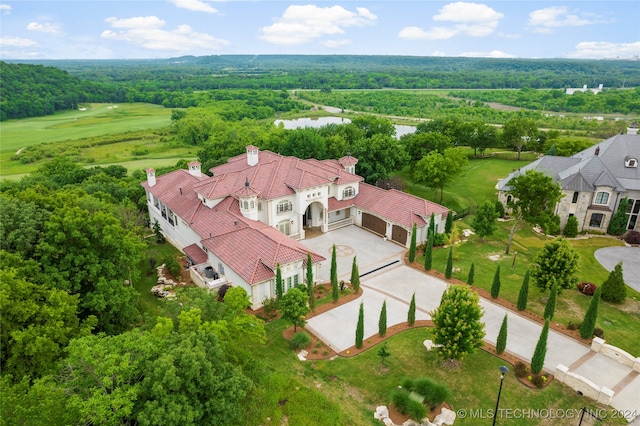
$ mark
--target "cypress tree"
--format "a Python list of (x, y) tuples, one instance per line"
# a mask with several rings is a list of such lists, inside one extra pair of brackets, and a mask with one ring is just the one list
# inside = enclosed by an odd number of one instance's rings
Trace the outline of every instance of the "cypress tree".
[(453, 226), (453, 214), (451, 210), (449, 210), (449, 211), (446, 218), (445, 225), (445, 232), (446, 234), (450, 234), (452, 230)]
[(310, 252), (307, 253), (306, 277), (307, 289), (309, 301), (309, 308), (313, 311), (315, 307), (315, 296), (314, 289), (315, 291), (313, 276), (313, 269), (312, 260)]
[(283, 295), (284, 291), (284, 283), (282, 277), (280, 264), (278, 263), (277, 262), (276, 271), (276, 298), (279, 302), (280, 301)]
[(497, 298), (499, 294), (500, 290), (501, 283), (500, 280), (500, 265), (498, 265), (495, 272), (492, 285), (490, 292), (492, 298)]
[(414, 262), (414, 261), (416, 257), (416, 245), (417, 243), (416, 238), (417, 240), (416, 231), (416, 224), (414, 223), (412, 228), (412, 232), (409, 251), (408, 258), (408, 259), (410, 263)]
[(542, 370), (544, 365), (544, 361), (546, 356), (547, 345), (547, 341), (549, 326), (549, 319), (546, 319), (534, 351), (531, 363), (531, 372), (534, 374), (539, 374)]
[(502, 354), (505, 350), (506, 348), (507, 334), (507, 314), (505, 314), (497, 339), (496, 347), (496, 351), (498, 354)]
[(338, 282), (337, 269), (336, 250), (335, 243), (332, 247), (332, 251), (331, 268), (330, 272), (332, 291), (332, 301), (337, 302), (339, 298), (339, 291)]
[(387, 316), (386, 303), (386, 299), (383, 303), (380, 314), (379, 319), (379, 334), (380, 336), (384, 336), (386, 335), (387, 325)]
[(424, 264), (425, 270), (429, 271), (430, 270), (432, 269), (432, 265), (433, 257), (432, 259), (433, 245), (433, 235), (434, 234), (429, 231), (427, 245), (425, 251), (425, 260)]
[(432, 212), (430, 219), (428, 231), (428, 233), (430, 233), (433, 235), (435, 235), (435, 214)]
[(448, 280), (452, 277), (453, 263), (453, 253), (452, 255), (453, 246), (450, 246), (450, 247), (446, 268), (445, 272), (445, 276)]
[(411, 300), (408, 313), (408, 317), (407, 321), (409, 326), (413, 326), (415, 323), (416, 304), (415, 299), (415, 293), (414, 293)]
[(583, 321), (580, 327), (580, 334), (582, 338), (588, 339), (592, 337), (595, 328), (598, 312), (599, 303), (602, 290), (602, 287), (599, 287), (596, 291), (591, 301), (588, 309), (586, 313)]
[(356, 256), (354, 256), (352, 264), (351, 278), (351, 282), (353, 290), (356, 294), (358, 294), (360, 290), (360, 282), (359, 271), (357, 263)]
[(551, 320), (553, 317), (555, 311), (557, 295), (558, 291), (557, 290), (557, 285), (555, 282), (550, 289), (550, 295), (545, 306), (544, 315), (542, 316), (546, 319)]
[(611, 272), (602, 286), (602, 299), (609, 302), (616, 303), (622, 303), (626, 297), (626, 286), (623, 279), (622, 262), (619, 262)]
[(474, 264), (472, 261), (469, 272), (467, 282), (469, 285), (473, 285), (474, 281), (474, 276), (475, 272), (474, 268)]
[(518, 311), (522, 311), (526, 309), (527, 305), (528, 298), (529, 284), (529, 271), (527, 268), (519, 293), (517, 303), (517, 307)]
[(360, 305), (355, 339), (355, 344), (356, 348), (360, 349), (363, 345), (364, 329), (364, 314), (363, 301)]
[(624, 197), (620, 202), (617, 210), (612, 217), (610, 221), (607, 229), (607, 233), (611, 235), (619, 236), (625, 234), (628, 217), (627, 214), (628, 202), (628, 198)]

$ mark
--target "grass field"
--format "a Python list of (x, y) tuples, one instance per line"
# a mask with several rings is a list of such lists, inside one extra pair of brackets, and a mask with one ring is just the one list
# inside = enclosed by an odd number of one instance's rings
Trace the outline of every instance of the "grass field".
[[(0, 178), (16, 179), (35, 170), (48, 158), (60, 155), (70, 156), (77, 162), (86, 166), (119, 164), (131, 170), (173, 165), (180, 159), (196, 159), (197, 147), (186, 147), (172, 142), (171, 138), (155, 136), (153, 129), (167, 128), (170, 124), (170, 110), (156, 105), (140, 103), (114, 105), (110, 104), (90, 104), (85, 111), (68, 111), (51, 116), (5, 121), (0, 127), (0, 136), (2, 143), (0, 150)], [(36, 161), (24, 163), (16, 154), (21, 149), (41, 144), (42, 151), (46, 151), (45, 157)], [(111, 143), (97, 143), (90, 139), (116, 135), (126, 134), (133, 131), (131, 138)]]
[[(303, 394), (308, 401), (328, 400), (323, 407), (309, 402), (303, 411), (289, 403), (271, 408), (272, 424), (280, 424), (286, 415), (289, 424), (338, 425), (376, 425), (382, 423), (372, 418), (376, 405), (389, 405), (389, 394), (406, 378), (428, 377), (449, 387), (453, 394), (448, 401), (454, 410), (475, 411), (493, 409), (500, 380), (498, 367), (506, 363), (481, 350), (469, 356), (458, 369), (443, 368), (442, 361), (433, 353), (425, 350), (422, 342), (430, 336), (430, 329), (420, 328), (404, 332), (387, 339), (388, 349), (391, 355), (386, 362), (386, 367), (382, 367), (375, 347), (353, 358), (338, 358), (334, 360), (299, 362), (281, 334), (288, 324), (278, 320), (266, 326), (269, 342), (259, 353), (278, 375), (287, 377), (294, 383), (288, 388), (278, 388), (278, 399), (298, 401)], [(500, 407), (506, 409), (527, 409), (542, 410), (569, 409), (578, 411), (584, 406), (593, 409), (595, 405), (559, 383), (554, 382), (543, 389), (531, 389), (521, 384), (512, 373), (505, 377)], [(499, 424), (533, 425), (568, 424), (565, 419), (558, 420), (542, 419), (509, 419), (505, 418), (500, 419)], [(492, 420), (458, 416), (455, 425), (489, 424)], [(253, 424), (263, 424), (268, 409), (264, 406), (261, 412), (257, 412), (248, 419)], [(340, 416), (334, 411), (337, 403), (342, 411)]]

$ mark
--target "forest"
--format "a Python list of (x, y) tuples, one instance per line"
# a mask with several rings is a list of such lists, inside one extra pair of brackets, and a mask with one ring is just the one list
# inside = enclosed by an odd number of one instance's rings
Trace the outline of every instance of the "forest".
[[(285, 155), (322, 159), (339, 158), (347, 152), (358, 158), (358, 172), (369, 182), (389, 189), (417, 183), (441, 196), (468, 161), (490, 158), (487, 154), (509, 150), (513, 159), (526, 153), (570, 155), (623, 130), (638, 112), (638, 89), (620, 87), (640, 86), (639, 63), (618, 61), (490, 60), (457, 58), (363, 57), (213, 56), (150, 61), (59, 61), (15, 64), (2, 61), (2, 125), (23, 118), (54, 114), (92, 102), (149, 103), (171, 108), (170, 125), (156, 129), (113, 133), (52, 143), (35, 143), (10, 153), (13, 161), (34, 166), (35, 171), (15, 180), (0, 180), (0, 303), (3, 307), (0, 347), (1, 424), (132, 424), (231, 424), (258, 424), (286, 409), (322, 416), (316, 424), (355, 424), (349, 420), (365, 418), (361, 408), (371, 401), (350, 408), (321, 390), (308, 377), (316, 378), (313, 365), (296, 375), (270, 364), (272, 358), (289, 360), (293, 355), (282, 341), (282, 321), (270, 327), (246, 311), (250, 299), (242, 289), (229, 289), (222, 303), (203, 290), (188, 287), (173, 300), (159, 301), (149, 293), (158, 264), (175, 262), (179, 251), (155, 238), (149, 226), (143, 170), (129, 170), (107, 158), (85, 158), (85, 149), (133, 144), (132, 156), (145, 158), (153, 148), (163, 152), (192, 147), (204, 171), (240, 153), (250, 144)], [(355, 111), (347, 124), (289, 130), (273, 124), (274, 118), (310, 114), (317, 104)], [(599, 94), (565, 95), (562, 89), (594, 81), (610, 88)], [(417, 120), (416, 132), (396, 139), (392, 115)], [(621, 120), (587, 121), (582, 114), (632, 114)], [(158, 175), (186, 166), (192, 157), (155, 169)], [(515, 111), (492, 108), (489, 102), (523, 108)], [(445, 89), (442, 93), (384, 88)], [(560, 118), (568, 110), (578, 115)], [(473, 90), (495, 88), (516, 90)]]
[[(320, 89), (328, 90), (345, 89), (558, 89), (602, 84), (607, 88), (615, 89), (640, 86), (640, 61), (555, 60), (412, 57), (380, 56), (303, 56), (271, 55), (262, 56), (219, 56), (174, 58), (161, 60), (45, 61), (0, 62), (3, 77), (2, 98), (0, 105), (0, 120), (50, 114), (62, 108), (76, 107), (78, 102), (148, 102), (169, 107), (187, 107), (195, 105), (190, 95), (197, 91), (224, 89), (266, 89), (275, 90)], [(48, 88), (43, 92), (41, 86), (59, 76), (64, 90)], [(39, 98), (33, 93), (47, 93)]]

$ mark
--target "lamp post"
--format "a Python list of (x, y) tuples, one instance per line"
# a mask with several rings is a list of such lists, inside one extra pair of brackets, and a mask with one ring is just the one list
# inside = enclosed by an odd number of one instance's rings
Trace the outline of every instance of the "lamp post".
[(493, 426), (495, 426), (498, 413), (498, 409), (501, 395), (501, 392), (505, 375), (509, 370), (506, 366), (500, 366), (499, 369), (501, 373), (500, 378), (500, 385), (496, 403), (493, 419)]

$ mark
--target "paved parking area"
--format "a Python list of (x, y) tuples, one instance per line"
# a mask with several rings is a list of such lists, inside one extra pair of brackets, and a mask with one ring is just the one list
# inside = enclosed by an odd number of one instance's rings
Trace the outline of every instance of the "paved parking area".
[[(595, 251), (594, 256), (599, 263), (608, 270), (612, 271), (618, 262), (622, 262), (623, 276), (626, 284), (640, 292), (640, 247), (616, 246), (618, 247), (608, 247), (599, 249)], [(600, 283), (595, 283), (599, 285)]]
[[(300, 241), (305, 245), (326, 256), (327, 260), (321, 267), (320, 280), (328, 281), (330, 273), (331, 248), (333, 244), (341, 247), (337, 259), (339, 279), (349, 280), (353, 256), (357, 255), (360, 275), (367, 274), (361, 278), (362, 297), (309, 319), (307, 328), (336, 351), (341, 352), (355, 345), (355, 335), (360, 303), (364, 304), (365, 339), (377, 333), (380, 310), (383, 302), (387, 301), (387, 326), (391, 326), (406, 321), (411, 295), (416, 294), (416, 320), (430, 319), (429, 313), (440, 304), (441, 297), (448, 284), (444, 281), (404, 265), (401, 260), (405, 249), (355, 226), (351, 226), (312, 239)], [(563, 334), (550, 330), (544, 367), (546, 371), (554, 372), (558, 363), (570, 367), (572, 371), (582, 375), (598, 386), (604, 386), (615, 389), (615, 395), (610, 405), (617, 409), (640, 413), (640, 376), (616, 361), (599, 354), (591, 353), (589, 347)], [(506, 350), (530, 362), (542, 327), (538, 324), (487, 299), (481, 299), (487, 343), (495, 344), (504, 314), (508, 315), (508, 340)], [(604, 256), (612, 261), (611, 270), (622, 256), (627, 281), (627, 263), (634, 263), (628, 269), (635, 272), (632, 279), (640, 280), (640, 263), (640, 259), (631, 260), (640, 255), (640, 248), (632, 248), (636, 251), (626, 251)]]

